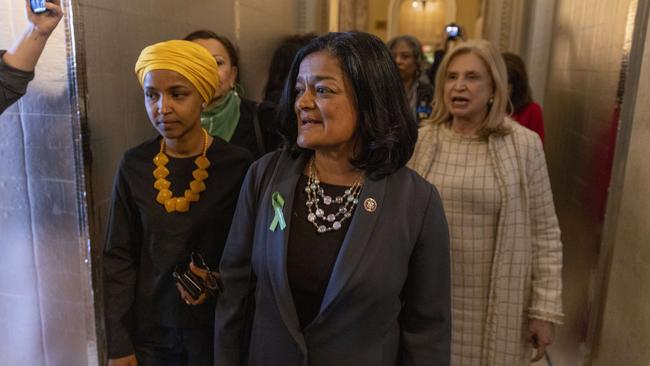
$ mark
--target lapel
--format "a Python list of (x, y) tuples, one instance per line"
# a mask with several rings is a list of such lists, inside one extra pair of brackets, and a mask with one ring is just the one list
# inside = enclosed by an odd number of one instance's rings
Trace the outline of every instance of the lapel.
[(284, 200), (283, 212), (287, 226), (284, 230), (276, 229), (274, 233), (267, 228), (274, 216), (272, 205), (268, 203), (263, 206), (269, 210), (266, 231), (268, 237), (266, 249), (267, 267), (275, 301), (285, 324), (292, 336), (303, 352), (307, 352), (304, 338), (300, 330), (299, 322), (293, 301), (286, 270), (287, 247), (292, 217), (291, 212), (298, 180), (309, 157), (302, 154), (295, 161), (284, 154), (278, 162), (279, 166), (276, 175), (272, 180), (270, 193), (278, 191)]
[[(384, 196), (388, 179), (384, 178), (380, 180), (373, 180), (367, 179), (364, 183), (362, 190), (359, 197), (359, 202), (356, 207), (349, 227), (334, 266), (321, 306), (319, 314), (314, 320), (312, 324), (316, 323), (339, 296), (355, 270), (361, 265), (360, 261), (369, 242), (378, 218), (381, 214), (384, 207)], [(377, 205), (376, 210), (372, 212), (367, 211), (364, 207), (364, 203), (366, 199), (374, 199)]]

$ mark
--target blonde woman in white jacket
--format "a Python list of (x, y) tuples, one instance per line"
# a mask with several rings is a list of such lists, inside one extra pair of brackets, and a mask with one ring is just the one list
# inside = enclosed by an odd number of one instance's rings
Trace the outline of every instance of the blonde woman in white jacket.
[(446, 55), (436, 76), (436, 86), (432, 119), (422, 124), (414, 155), (408, 165), (439, 188), (450, 227), (452, 267), (452, 366), (481, 365), (497, 366), (529, 365), (531, 361), (541, 359), (554, 338), (554, 326), (562, 321), (561, 287), (562, 248), (542, 144), (538, 136), (506, 117), (508, 99), (506, 68), (499, 52), (488, 41), (471, 41), (459, 45)]

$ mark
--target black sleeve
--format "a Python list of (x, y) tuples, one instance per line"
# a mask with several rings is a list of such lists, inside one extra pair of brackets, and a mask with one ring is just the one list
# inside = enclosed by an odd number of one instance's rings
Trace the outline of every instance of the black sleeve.
[(133, 306), (135, 296), (137, 271), (139, 261), (138, 256), (141, 238), (141, 224), (137, 210), (133, 207), (130, 190), (125, 177), (124, 158), (121, 163), (115, 180), (107, 228), (107, 233), (103, 255), (103, 274), (106, 332), (109, 358), (117, 358), (135, 353), (131, 338), (134, 323)]
[(404, 304), (400, 317), (401, 340), (400, 345), (401, 365), (449, 365), (451, 348), (451, 292), (450, 269), (450, 249), (448, 228), (441, 200), (436, 190), (432, 187), (417, 243), (414, 248), (409, 265), (409, 272), (403, 291)]
[(27, 85), (34, 77), (34, 72), (28, 72), (16, 69), (4, 63), (2, 59), (6, 51), (0, 49), (0, 114), (23, 95), (25, 94)]
[(266, 186), (271, 178), (269, 172), (280, 157), (280, 152), (272, 154), (268, 154), (253, 164), (247, 174), (241, 189), (235, 213), (226, 245), (221, 259), (220, 270), (221, 276), (224, 286), (224, 291), (217, 302), (215, 321), (215, 365), (226, 366), (239, 366), (245, 363), (249, 347), (250, 333), (254, 310), (254, 291), (257, 279), (252, 268), (252, 257), (258, 201), (261, 188)]

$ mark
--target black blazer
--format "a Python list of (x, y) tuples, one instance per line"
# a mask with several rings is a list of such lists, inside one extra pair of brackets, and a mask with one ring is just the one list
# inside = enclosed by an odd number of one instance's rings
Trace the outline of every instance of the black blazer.
[[(309, 157), (303, 155), (294, 160), (287, 152), (279, 151), (265, 156), (251, 166), (241, 190), (238, 204), (221, 263), (221, 273), (225, 288), (217, 304), (215, 324), (215, 365), (308, 365), (312, 366), (409, 365), (449, 365), (451, 333), (450, 292), (450, 266), (448, 229), (440, 198), (435, 188), (407, 167), (383, 179), (365, 181), (351, 223), (337, 259), (319, 313), (313, 321), (301, 332), (287, 277), (286, 257), (292, 206), (297, 182)], [(272, 192), (279, 192), (285, 200), (283, 210), (288, 228), (270, 231), (269, 226), (274, 216), (271, 201)], [(364, 209), (364, 201), (371, 197), (378, 203), (374, 213)]]

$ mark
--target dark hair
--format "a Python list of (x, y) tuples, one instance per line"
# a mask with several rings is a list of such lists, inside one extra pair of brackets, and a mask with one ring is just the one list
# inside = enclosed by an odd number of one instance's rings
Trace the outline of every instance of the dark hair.
[(311, 41), (298, 52), (292, 64), (280, 104), (280, 131), (285, 140), (285, 144), (295, 157), (304, 152), (311, 152), (297, 146), (297, 119), (294, 110), (296, 95), (295, 86), (301, 62), (309, 55), (323, 50), (339, 60), (342, 71), (349, 79), (354, 91), (355, 102), (358, 113), (358, 128), (356, 133), (362, 148), (349, 160), (353, 166), (366, 172), (367, 176), (372, 179), (379, 179), (394, 172), (403, 167), (412, 156), (417, 138), (417, 125), (410, 109), (398, 70), (389, 51), (381, 40), (375, 36), (361, 32), (337, 32), (324, 35)]
[[(237, 67), (239, 70), (239, 56), (237, 47), (226, 37), (209, 30), (198, 30), (191, 33), (184, 38), (184, 40), (191, 41), (198, 39), (212, 39), (216, 40), (222, 44), (226, 50), (231, 61), (231, 65)], [(238, 73), (238, 79), (240, 74)]]
[(424, 59), (424, 55), (422, 50), (422, 46), (420, 42), (416, 37), (408, 35), (402, 35), (394, 38), (390, 40), (387, 44), (388, 49), (391, 50), (400, 42), (403, 42), (407, 44), (411, 50), (413, 54), (414, 60), (417, 66), (416, 71), (416, 80), (420, 75), (422, 70)]
[(513, 53), (506, 52), (502, 54), (507, 70), (508, 82), (511, 86), (510, 99), (512, 106), (508, 105), (508, 113), (520, 113), (526, 106), (532, 102), (532, 94), (524, 62), (519, 56)]
[(264, 100), (268, 100), (273, 102), (278, 103), (288, 74), (293, 60), (299, 49), (318, 36), (312, 33), (301, 35), (295, 35), (289, 36), (283, 39), (279, 47), (274, 51), (268, 71), (268, 77), (264, 91)]

